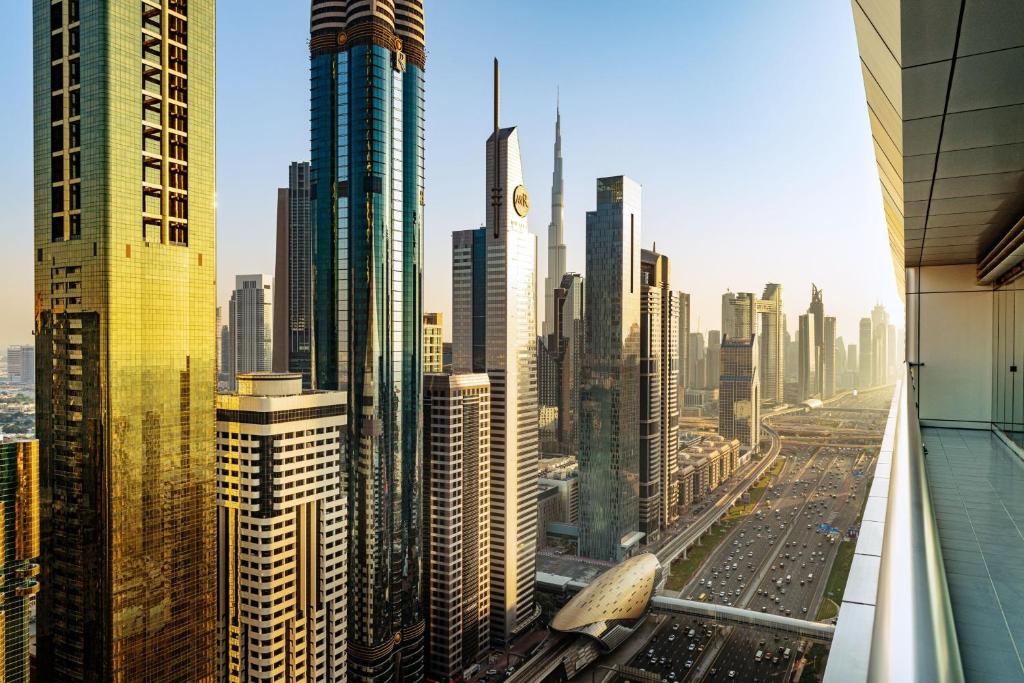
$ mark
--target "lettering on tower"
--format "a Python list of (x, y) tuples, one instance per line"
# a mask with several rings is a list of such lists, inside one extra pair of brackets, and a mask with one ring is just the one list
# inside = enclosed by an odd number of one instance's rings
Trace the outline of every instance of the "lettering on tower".
[(526, 217), (529, 209), (529, 197), (526, 189), (524, 185), (519, 185), (514, 189), (513, 196), (513, 205), (517, 214), (521, 217)]

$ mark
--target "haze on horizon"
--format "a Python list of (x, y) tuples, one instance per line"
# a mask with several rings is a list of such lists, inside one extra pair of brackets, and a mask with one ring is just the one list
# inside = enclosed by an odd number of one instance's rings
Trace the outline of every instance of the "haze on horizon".
[[(542, 286), (546, 265), (556, 88), (561, 92), (568, 268), (583, 271), (585, 212), (594, 208), (596, 177), (625, 173), (643, 185), (642, 243), (670, 256), (673, 288), (692, 293), (691, 329), (719, 329), (721, 294), (727, 290), (760, 292), (768, 281), (782, 283), (790, 333), (809, 302), (812, 281), (824, 290), (826, 312), (839, 318), (837, 334), (856, 343), (858, 320), (880, 301), (897, 321), (902, 318), (886, 233), (849, 4), (802, 0), (785, 3), (649, 3), (645, 12), (623, 12), (621, 2), (594, 0), (583, 14), (575, 4), (523, 0), (512, 13), (498, 0), (444, 0), (428, 7), (425, 311), (441, 311), (450, 325), (451, 231), (480, 225), (485, 213), (484, 144), (491, 127), (491, 58), (497, 55), (502, 65), (502, 125), (519, 125), (525, 174), (531, 198), (530, 227), (538, 236), (538, 289)], [(309, 159), (308, 3), (221, 2), (218, 11), (218, 297), (225, 306), (236, 273), (273, 272), (276, 188), (286, 183), (288, 162)], [(0, 269), (0, 346), (30, 342), (32, 326), (32, 143), (31, 6), (14, 2), (0, 56), (0, 86), (10, 95), (0, 114), (7, 149), (0, 159), (0, 230), (6, 246)], [(543, 317), (543, 296), (539, 290), (538, 317)]]

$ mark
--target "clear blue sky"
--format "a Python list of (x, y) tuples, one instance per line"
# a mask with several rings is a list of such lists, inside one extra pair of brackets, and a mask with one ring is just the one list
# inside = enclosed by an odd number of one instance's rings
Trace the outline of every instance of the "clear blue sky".
[[(563, 1), (427, 0), (426, 309), (450, 311), (450, 231), (479, 225), (484, 215), (484, 142), (491, 124), (491, 57), (500, 57), (503, 73), (502, 124), (519, 124), (527, 185), (531, 193), (531, 229), (539, 235), (539, 286), (545, 272), (555, 94), (561, 90), (569, 268), (584, 269), (584, 213), (594, 207), (595, 177), (625, 173), (643, 184), (643, 241), (672, 258), (673, 287), (693, 293), (693, 326), (719, 327), (720, 296), (726, 289), (760, 292), (766, 281), (782, 282), (791, 332), (809, 302), (811, 281), (824, 289), (827, 312), (839, 318), (839, 334), (855, 342), (857, 321), (878, 300), (900, 317), (885, 229), (849, 3), (817, 0), (743, 1), (654, 0), (636, 5), (612, 0)], [(221, 0), (218, 11), (218, 241), (219, 299), (225, 302), (235, 273), (273, 271), (276, 188), (286, 183), (288, 162), (309, 159), (307, 1)], [(29, 341), (32, 322), (31, 2), (9, 2), (0, 50), (0, 130), (5, 131), (0, 166), (0, 233), (5, 247), (0, 258), (0, 345)]]

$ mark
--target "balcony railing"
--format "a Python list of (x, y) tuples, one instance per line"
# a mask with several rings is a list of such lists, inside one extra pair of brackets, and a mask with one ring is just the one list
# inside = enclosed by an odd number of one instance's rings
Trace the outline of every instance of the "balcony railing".
[(890, 409), (878, 461), (862, 521), (861, 530), (840, 611), (824, 679), (825, 683), (911, 683), (958, 683), (964, 679), (938, 535), (927, 482), (917, 410), (907, 386), (915, 380), (912, 375), (898, 384)]

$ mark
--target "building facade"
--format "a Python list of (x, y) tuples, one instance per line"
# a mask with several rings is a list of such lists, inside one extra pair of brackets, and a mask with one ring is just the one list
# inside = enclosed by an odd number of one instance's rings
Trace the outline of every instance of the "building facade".
[(757, 367), (760, 358), (757, 336), (740, 339), (726, 338), (722, 343), (719, 403), (719, 434), (726, 439), (738, 439), (744, 448), (757, 451), (760, 435), (760, 374)]
[(447, 681), (459, 678), (488, 652), (490, 637), (490, 384), (486, 373), (454, 375), (427, 374), (424, 380), (424, 499), (423, 530), (425, 607), (427, 624), (426, 665), (427, 675), (435, 680)]
[(557, 410), (555, 441), (555, 455), (575, 454), (578, 446), (579, 382), (584, 345), (585, 290), (583, 277), (576, 273), (565, 273), (558, 288), (554, 291), (554, 329), (539, 355), (544, 359), (549, 377), (547, 381), (551, 403), (547, 404), (542, 398), (541, 405), (553, 405)]
[(760, 300), (756, 301), (756, 308), (759, 318), (759, 346), (761, 357), (759, 367), (761, 378), (762, 401), (766, 403), (780, 404), (784, 402), (785, 366), (785, 341), (784, 336), (785, 320), (782, 297), (782, 284), (770, 283), (765, 286)]
[[(528, 231), (529, 199), (523, 180), (517, 127), (500, 128), (496, 110), (494, 131), (486, 142), (486, 225), (480, 229), (453, 233), (453, 370), (457, 373), (487, 373), (491, 383), (491, 642), (502, 647), (529, 625), (539, 612), (534, 599), (537, 511), (536, 507), (539, 447), (536, 311), (536, 237)], [(498, 67), (495, 61), (495, 105), (498, 101)]]
[(630, 549), (629, 539), (639, 532), (639, 470), (640, 302), (641, 284), (640, 271), (641, 185), (624, 176), (597, 179), (597, 208), (586, 216), (586, 262), (587, 282), (586, 335), (581, 384), (580, 437), (579, 457), (581, 510), (578, 549), (582, 555), (603, 560), (620, 560)]
[(268, 274), (236, 275), (235, 288), (229, 301), (230, 341), (230, 359), (228, 385), (233, 389), (236, 385), (235, 375), (254, 372), (267, 372), (272, 370), (273, 348), (273, 323), (274, 319), (273, 300), (273, 279)]
[(888, 338), (889, 316), (884, 308), (879, 304), (873, 307), (871, 314), (871, 323), (872, 329), (871, 346), (872, 386), (882, 386), (888, 382)]
[(822, 388), (821, 399), (831, 399), (836, 393), (837, 375), (836, 363), (837, 359), (836, 318), (831, 316), (825, 316), (823, 330), (824, 336), (822, 347), (823, 358), (821, 366), (823, 375), (821, 383)]
[(35, 347), (31, 345), (12, 345), (7, 348), (6, 358), (7, 364), (7, 380), (12, 384), (31, 385), (35, 383)]
[(423, 317), (423, 374), (438, 374), (443, 372), (443, 313), (425, 313)]
[(314, 359), (316, 387), (346, 392), (349, 406), (359, 406), (345, 434), (349, 495), (349, 565), (360, 569), (349, 580), (349, 678), (362, 681), (414, 680), (424, 676), (420, 533), (421, 498), (422, 318), (423, 259), (425, 26), (422, 0), (312, 0), (310, 47), (311, 61), (311, 169), (314, 272)]
[(873, 386), (874, 375), (873, 362), (873, 333), (872, 322), (870, 318), (862, 318), (859, 322), (859, 366), (858, 370), (859, 384), (859, 388), (868, 388)]
[(543, 337), (545, 341), (555, 332), (556, 307), (555, 290), (561, 287), (562, 278), (566, 271), (566, 246), (564, 242), (564, 188), (560, 108), (556, 106), (555, 136), (551, 196), (551, 221), (548, 228), (548, 248), (547, 275), (544, 282), (545, 312), (543, 327)]
[(274, 337), (273, 370), (279, 372), (298, 372), (302, 374), (304, 387), (308, 389), (312, 386), (313, 310), (313, 239), (311, 215), (311, 171), (309, 162), (292, 162), (289, 166), (287, 188), (278, 188), (277, 237), (274, 285)]
[(342, 446), (348, 416), (345, 393), (304, 391), (302, 373), (240, 373), (237, 393), (217, 395), (217, 682), (226, 683), (345, 681), (347, 668), (347, 510), (346, 467)]
[(808, 313), (799, 316), (798, 333), (798, 348), (799, 352), (798, 361), (798, 401), (804, 401), (819, 394), (817, 387), (819, 383), (818, 376), (817, 350), (818, 346), (815, 335), (816, 325), (815, 314)]
[(691, 304), (690, 293), (677, 292), (679, 304), (679, 326), (678, 330), (679, 350), (679, 380), (677, 392), (679, 407), (682, 408), (686, 391), (690, 386), (690, 316)]
[(0, 520), (3, 524), (2, 575), (0, 582), (0, 629), (3, 643), (0, 649), (0, 679), (6, 683), (28, 683), (30, 679), (30, 647), (31, 635), (30, 614), (33, 598), (39, 591), (40, 517), (38, 440), (10, 441), (0, 439)]
[(40, 680), (211, 681), (215, 627), (215, 297), (215, 3), (174, 0), (59, 2), (33, 0), (34, 126), (36, 409), (41, 473), (42, 522), (41, 591), (38, 602), (37, 658)]

